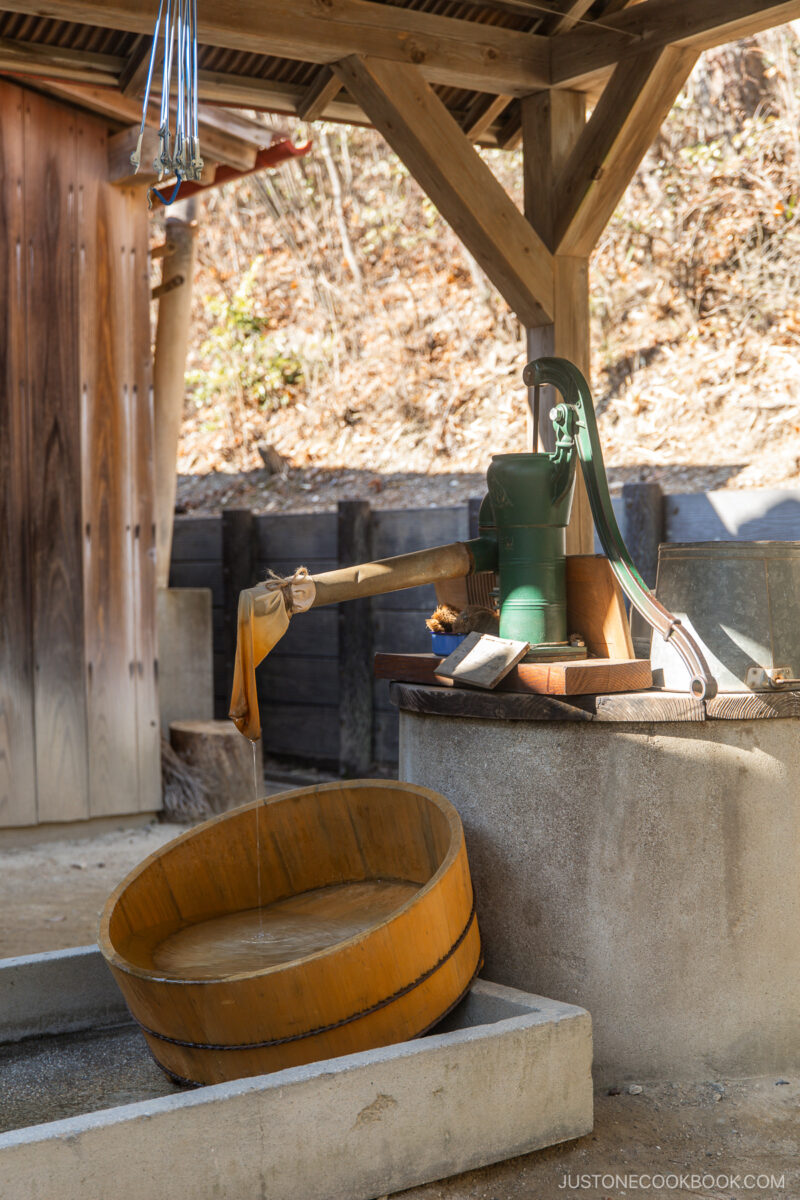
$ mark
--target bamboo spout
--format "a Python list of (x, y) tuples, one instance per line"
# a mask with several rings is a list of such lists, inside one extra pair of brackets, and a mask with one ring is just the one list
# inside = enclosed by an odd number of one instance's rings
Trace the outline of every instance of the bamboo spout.
[[(465, 543), (459, 542), (308, 577), (303, 567), (290, 579), (275, 578), (241, 592), (239, 602), (237, 647), (230, 714), (241, 733), (255, 741), (261, 733), (255, 669), (287, 631), (291, 615), (310, 607), (373, 596), (444, 580), (463, 577), (473, 572), (496, 569), (497, 542), (489, 535)], [(315, 597), (311, 600), (309, 582), (313, 584)]]
[(311, 577), (317, 591), (312, 605), (319, 606), (364, 597), (368, 597), (419, 586), (443, 580), (463, 577), (475, 570), (475, 560), (470, 544), (458, 542), (442, 546), (322, 573)]

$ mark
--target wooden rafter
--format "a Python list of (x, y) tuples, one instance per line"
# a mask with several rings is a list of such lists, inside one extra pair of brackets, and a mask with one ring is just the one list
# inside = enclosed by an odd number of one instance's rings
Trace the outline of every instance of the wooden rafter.
[(492, 95), (480, 95), (470, 107), (461, 123), (461, 127), (466, 136), (473, 142), (479, 140), (502, 113), (510, 103), (513, 97), (501, 94), (496, 96)]
[(300, 100), (297, 106), (297, 115), (299, 119), (310, 122), (320, 119), (329, 105), (335, 98), (341, 89), (341, 82), (330, 66), (326, 66), (320, 68), (314, 80)]
[(553, 288), (552, 256), (542, 241), (522, 215), (437, 96), (415, 68), (402, 64), (349, 57), (335, 67), (348, 89), (410, 171), (525, 325), (535, 326), (551, 320)]
[(556, 182), (553, 198), (554, 222), (553, 249), (560, 254), (582, 256), (590, 254), (699, 56), (695, 50), (667, 47), (645, 52), (618, 65)]
[(567, 0), (561, 6), (561, 12), (553, 18), (549, 18), (542, 31), (551, 36), (567, 33), (577, 25), (585, 16), (594, 0)]
[[(296, 84), (234, 76), (230, 74), (200, 70), (199, 75), (199, 92), (201, 99), (209, 103), (291, 115), (299, 115), (303, 100), (308, 95), (308, 88)], [(360, 108), (351, 100), (337, 97), (328, 103), (322, 115), (327, 119), (359, 125), (369, 125), (369, 120)]]
[(521, 100), (514, 103), (509, 109), (505, 119), (501, 124), (497, 134), (497, 144), (501, 150), (515, 150), (522, 142), (522, 129), (521, 106), (525, 100)]
[(648, 50), (674, 45), (699, 52), (712, 46), (753, 34), (800, 17), (800, 0), (786, 0), (782, 3), (768, 3), (763, 0), (646, 0), (607, 17), (594, 26), (584, 24), (551, 42), (551, 81), (554, 86), (574, 86), (586, 83), (596, 74), (619, 62)]
[[(130, 161), (132, 151), (138, 146), (139, 128), (136, 124), (108, 138), (108, 181), (114, 185), (126, 187), (149, 187), (158, 182), (158, 176), (151, 168), (159, 147), (158, 133), (149, 127), (145, 130), (141, 155), (142, 167), (137, 174)], [(200, 181), (183, 181), (181, 199), (245, 177), (249, 174), (275, 166), (291, 158), (305, 155), (311, 148), (311, 141), (297, 147), (286, 139), (280, 139), (260, 149), (247, 170), (240, 170), (227, 164), (205, 161)], [(175, 181), (174, 175), (161, 180), (161, 186), (171, 188)]]
[[(498, 27), (362, 0), (268, 0), (237, 0), (236, 5), (206, 0), (199, 10), (198, 37), (200, 44), (323, 64), (357, 53), (415, 65), (429, 82), (490, 92), (524, 95), (549, 83), (549, 44), (547, 38)], [(136, 0), (4, 0), (4, 10), (145, 34), (152, 33), (155, 5)]]
[(37, 89), (64, 100), (102, 116), (125, 125), (135, 123), (137, 119), (141, 120), (141, 106), (137, 101), (124, 97), (118, 92), (110, 88), (79, 84), (70, 80), (36, 79)]
[(143, 35), (138, 38), (135, 47), (125, 62), (119, 77), (119, 87), (123, 95), (138, 98), (144, 95), (151, 54), (152, 39)]
[[(199, 75), (199, 96), (206, 103), (296, 116), (309, 121), (309, 116), (303, 117), (303, 100), (308, 96), (308, 88), (295, 84), (259, 79), (250, 79), (222, 73), (200, 70)], [(372, 124), (361, 107), (349, 96), (340, 92), (314, 118), (365, 126)], [(473, 137), (473, 141), (492, 146), (500, 145), (494, 130), (486, 129)], [(504, 97), (502, 107), (506, 107), (509, 99)]]

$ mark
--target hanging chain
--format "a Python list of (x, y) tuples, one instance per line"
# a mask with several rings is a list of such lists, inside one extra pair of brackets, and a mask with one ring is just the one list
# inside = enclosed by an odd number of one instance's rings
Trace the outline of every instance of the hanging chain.
[[(196, 0), (161, 0), (155, 26), (144, 95), (142, 118), (137, 145), (130, 160), (137, 173), (141, 166), (142, 146), (151, 92), (160, 50), (161, 80), (158, 152), (152, 164), (160, 181), (174, 174), (177, 180), (175, 190), (168, 200), (154, 188), (148, 192), (148, 203), (153, 192), (163, 204), (171, 204), (176, 198), (183, 180), (200, 180), (204, 168), (200, 152), (198, 118), (198, 76)], [(173, 67), (176, 74), (176, 101), (172, 106), (172, 87)], [(174, 113), (174, 133), (169, 124)]]

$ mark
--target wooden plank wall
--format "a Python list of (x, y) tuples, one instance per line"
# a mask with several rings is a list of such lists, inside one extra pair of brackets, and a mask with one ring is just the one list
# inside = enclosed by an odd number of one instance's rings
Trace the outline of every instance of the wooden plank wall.
[(28, 369), (27, 409), (30, 424), (28, 473), (34, 663), (34, 725), (36, 732), (37, 821), (68, 820), (88, 815), (88, 756), (84, 650), (81, 635), (84, 605), (81, 538), (81, 447), (79, 346), (74, 323), (78, 302), (76, 243), (77, 138), (75, 112), (32, 93), (25, 93), (23, 126), (24, 166), (23, 188), (26, 264), (26, 334)]
[(26, 90), (0, 82), (0, 234), (8, 268), (0, 288), (0, 319), (6, 327), (5, 358), (0, 376), (0, 422), (4, 463), (0, 524), (4, 550), (0, 702), (0, 796), (0, 826), (77, 820), (95, 816), (151, 810), (160, 806), (151, 499), (152, 492), (149, 317), (146, 212), (139, 197), (108, 185), (105, 123)]
[(24, 350), (25, 268), (24, 214), (21, 199), (23, 172), (23, 91), (3, 85), (0, 130), (0, 348), (0, 649), (0, 826), (24, 824), (35, 807), (35, 746), (33, 720), (33, 657), (30, 604), (30, 545), (27, 527), (27, 357)]
[(729, 490), (704, 493), (666, 495), (664, 503), (664, 541), (683, 542), (718, 540), (800, 540), (800, 488)]

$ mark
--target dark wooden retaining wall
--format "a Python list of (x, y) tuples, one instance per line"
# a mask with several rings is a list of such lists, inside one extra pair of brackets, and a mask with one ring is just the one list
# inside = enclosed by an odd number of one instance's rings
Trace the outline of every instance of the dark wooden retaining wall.
[[(317, 610), (299, 616), (258, 672), (265, 753), (343, 767), (352, 774), (367, 771), (371, 761), (391, 763), (397, 759), (397, 713), (389, 703), (387, 682), (370, 680), (371, 651), (415, 652), (430, 648), (424, 620), (436, 605), (433, 586)], [(477, 505), (450, 508), (371, 512), (365, 502), (343, 502), (336, 513), (255, 516), (247, 511), (229, 510), (222, 517), (176, 518), (170, 584), (175, 587), (209, 587), (213, 593), (214, 623), (215, 707), (218, 718), (227, 714), (234, 651), (236, 604), (239, 590), (265, 578), (269, 570), (288, 575), (300, 564), (315, 572), (358, 561), (386, 557), (469, 537)], [(800, 539), (800, 488), (663, 495), (656, 484), (631, 484), (613, 501), (616, 515), (635, 560), (652, 584), (658, 541)]]

